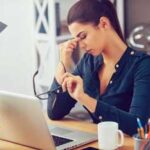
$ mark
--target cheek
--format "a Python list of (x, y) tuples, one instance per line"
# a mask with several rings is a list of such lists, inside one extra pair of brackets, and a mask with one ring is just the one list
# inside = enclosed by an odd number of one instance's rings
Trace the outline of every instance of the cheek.
[(94, 48), (99, 42), (99, 41), (95, 35), (96, 34), (92, 34), (88, 37), (87, 37), (85, 41), (88, 46), (92, 46), (91, 49), (94, 45)]
[(82, 48), (83, 50), (86, 49), (87, 45), (86, 42), (80, 42), (79, 46), (81, 50)]
[(85, 45), (86, 43), (87, 48), (99, 49), (100, 47), (100, 49), (103, 48), (104, 43), (104, 39), (102, 38), (101, 38), (100, 34), (99, 34), (95, 32), (94, 32), (88, 36), (84, 41)]
[(95, 37), (95, 39), (94, 37), (92, 41), (94, 42), (92, 42), (95, 49), (98, 49), (102, 47), (103, 43), (101, 38), (97, 37)]
[(95, 39), (95, 43), (99, 48), (103, 48), (105, 44), (105, 40), (104, 37), (99, 35), (99, 37), (98, 35)]
[(95, 43), (97, 45), (101, 43), (102, 39), (100, 35), (101, 34), (96, 33), (98, 32), (93, 32), (93, 35), (92, 33), (90, 39), (91, 37), (91, 42), (92, 40), (94, 44)]

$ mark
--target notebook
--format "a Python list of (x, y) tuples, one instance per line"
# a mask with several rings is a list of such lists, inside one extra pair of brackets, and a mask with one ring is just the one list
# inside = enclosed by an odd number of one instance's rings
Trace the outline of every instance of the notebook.
[(30, 147), (38, 149), (47, 150), (59, 150), (72, 149), (90, 142), (98, 140), (97, 139), (97, 135), (92, 133), (84, 132), (79, 131), (68, 128), (58, 127), (60, 126), (47, 125), (44, 116), (41, 106), (40, 102), (37, 98), (20, 94), (12, 93), (4, 91), (0, 91), (0, 139), (12, 142)]

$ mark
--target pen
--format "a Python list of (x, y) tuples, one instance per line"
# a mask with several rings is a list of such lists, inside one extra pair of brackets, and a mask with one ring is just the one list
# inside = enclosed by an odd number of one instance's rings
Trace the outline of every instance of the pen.
[(138, 129), (138, 133), (140, 137), (140, 138), (144, 138), (144, 130), (142, 126), (141, 122), (139, 118), (137, 118), (137, 122), (139, 127)]
[(147, 139), (150, 139), (150, 117), (148, 120), (148, 128)]
[(140, 128), (137, 128), (138, 136), (138, 138), (141, 138), (142, 135), (141, 134)]
[(148, 132), (150, 132), (150, 117), (148, 120)]
[(142, 128), (138, 128), (138, 132), (139, 138), (144, 139), (145, 138), (144, 133), (144, 129)]
[(137, 118), (137, 121), (139, 128), (142, 128), (142, 126), (141, 122), (139, 118)]
[(150, 139), (150, 132), (148, 132), (147, 139)]
[(145, 128), (144, 129), (145, 133), (148, 133), (148, 124), (145, 124)]

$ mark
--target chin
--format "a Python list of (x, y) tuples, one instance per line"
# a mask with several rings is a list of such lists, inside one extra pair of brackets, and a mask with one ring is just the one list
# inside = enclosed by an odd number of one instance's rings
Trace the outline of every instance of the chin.
[(101, 54), (101, 52), (93, 52), (95, 53), (91, 53), (91, 55), (96, 56), (102, 55)]
[(92, 56), (96, 56), (94, 57), (101, 55), (98, 53), (91, 53)]

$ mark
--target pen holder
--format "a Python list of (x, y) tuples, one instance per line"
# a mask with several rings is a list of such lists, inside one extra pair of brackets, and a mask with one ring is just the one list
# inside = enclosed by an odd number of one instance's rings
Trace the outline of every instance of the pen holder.
[(150, 150), (150, 139), (143, 139), (139, 138), (137, 134), (133, 136), (134, 142), (134, 150)]

